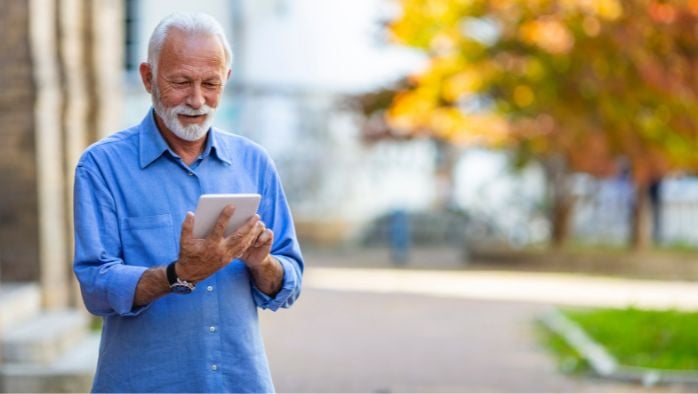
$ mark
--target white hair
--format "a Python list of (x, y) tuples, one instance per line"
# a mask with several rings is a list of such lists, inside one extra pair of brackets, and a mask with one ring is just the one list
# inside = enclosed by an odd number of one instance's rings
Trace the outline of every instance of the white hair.
[(171, 29), (175, 29), (191, 35), (201, 34), (216, 35), (222, 43), (225, 54), (226, 65), (230, 69), (233, 59), (233, 54), (222, 27), (219, 22), (209, 15), (202, 13), (182, 13), (178, 12), (165, 17), (155, 28), (150, 38), (148, 48), (148, 63), (152, 66), (153, 74), (155, 74), (160, 53), (168, 34)]

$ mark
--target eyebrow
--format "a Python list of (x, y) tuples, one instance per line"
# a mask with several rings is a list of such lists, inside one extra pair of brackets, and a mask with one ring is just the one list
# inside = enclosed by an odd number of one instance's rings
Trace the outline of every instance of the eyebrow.
[(165, 78), (169, 80), (174, 80), (183, 79), (190, 80), (213, 81), (211, 80), (220, 81), (224, 80), (218, 75), (213, 75), (213, 74), (201, 76), (197, 76), (193, 77), (189, 75), (177, 73), (172, 75), (164, 75)]

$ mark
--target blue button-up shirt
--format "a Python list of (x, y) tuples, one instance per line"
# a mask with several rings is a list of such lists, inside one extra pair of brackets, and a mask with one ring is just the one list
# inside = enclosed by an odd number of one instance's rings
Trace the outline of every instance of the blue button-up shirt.
[[(104, 318), (98, 365), (93, 386), (95, 392), (270, 392), (274, 390), (259, 328), (257, 308), (274, 310), (292, 305), (300, 293), (303, 263), (290, 212), (277, 172), (271, 159), (261, 147), (242, 137), (210, 129), (204, 151), (194, 163), (188, 165), (170, 149), (157, 129), (152, 110), (139, 125), (112, 135), (88, 148), (78, 163), (75, 182), (75, 249), (74, 270), (79, 281), (84, 301), (89, 311)], [(146, 268), (167, 265), (178, 258), (180, 229), (187, 211), (195, 211), (199, 196), (206, 193), (259, 193), (262, 197), (258, 211), (262, 221), (275, 233), (271, 254), (282, 264), (284, 272), (282, 288), (272, 299), (255, 287), (250, 274), (242, 262), (235, 260), (210, 277), (197, 284), (196, 290), (189, 295), (168, 294), (145, 306), (133, 307), (136, 285)]]

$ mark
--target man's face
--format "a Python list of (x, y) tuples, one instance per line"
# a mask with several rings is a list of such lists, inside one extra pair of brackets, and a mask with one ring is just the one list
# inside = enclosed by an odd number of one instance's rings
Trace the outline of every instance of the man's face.
[[(142, 75), (147, 89), (151, 93), (155, 110), (166, 127), (176, 135), (185, 140), (194, 141), (204, 137), (211, 124), (222, 93), (224, 84), (229, 74), (226, 63), (224, 49), (218, 38), (212, 35), (204, 35), (188, 36), (179, 30), (171, 30), (161, 50), (154, 81), (151, 72), (149, 77)], [(151, 83), (147, 83), (148, 78)]]

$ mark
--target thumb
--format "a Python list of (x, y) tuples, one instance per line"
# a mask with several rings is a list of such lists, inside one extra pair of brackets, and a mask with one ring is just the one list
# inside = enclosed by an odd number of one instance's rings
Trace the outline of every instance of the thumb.
[(193, 231), (195, 216), (190, 210), (186, 215), (184, 221), (182, 225), (181, 234), (181, 240), (189, 239), (193, 238)]

